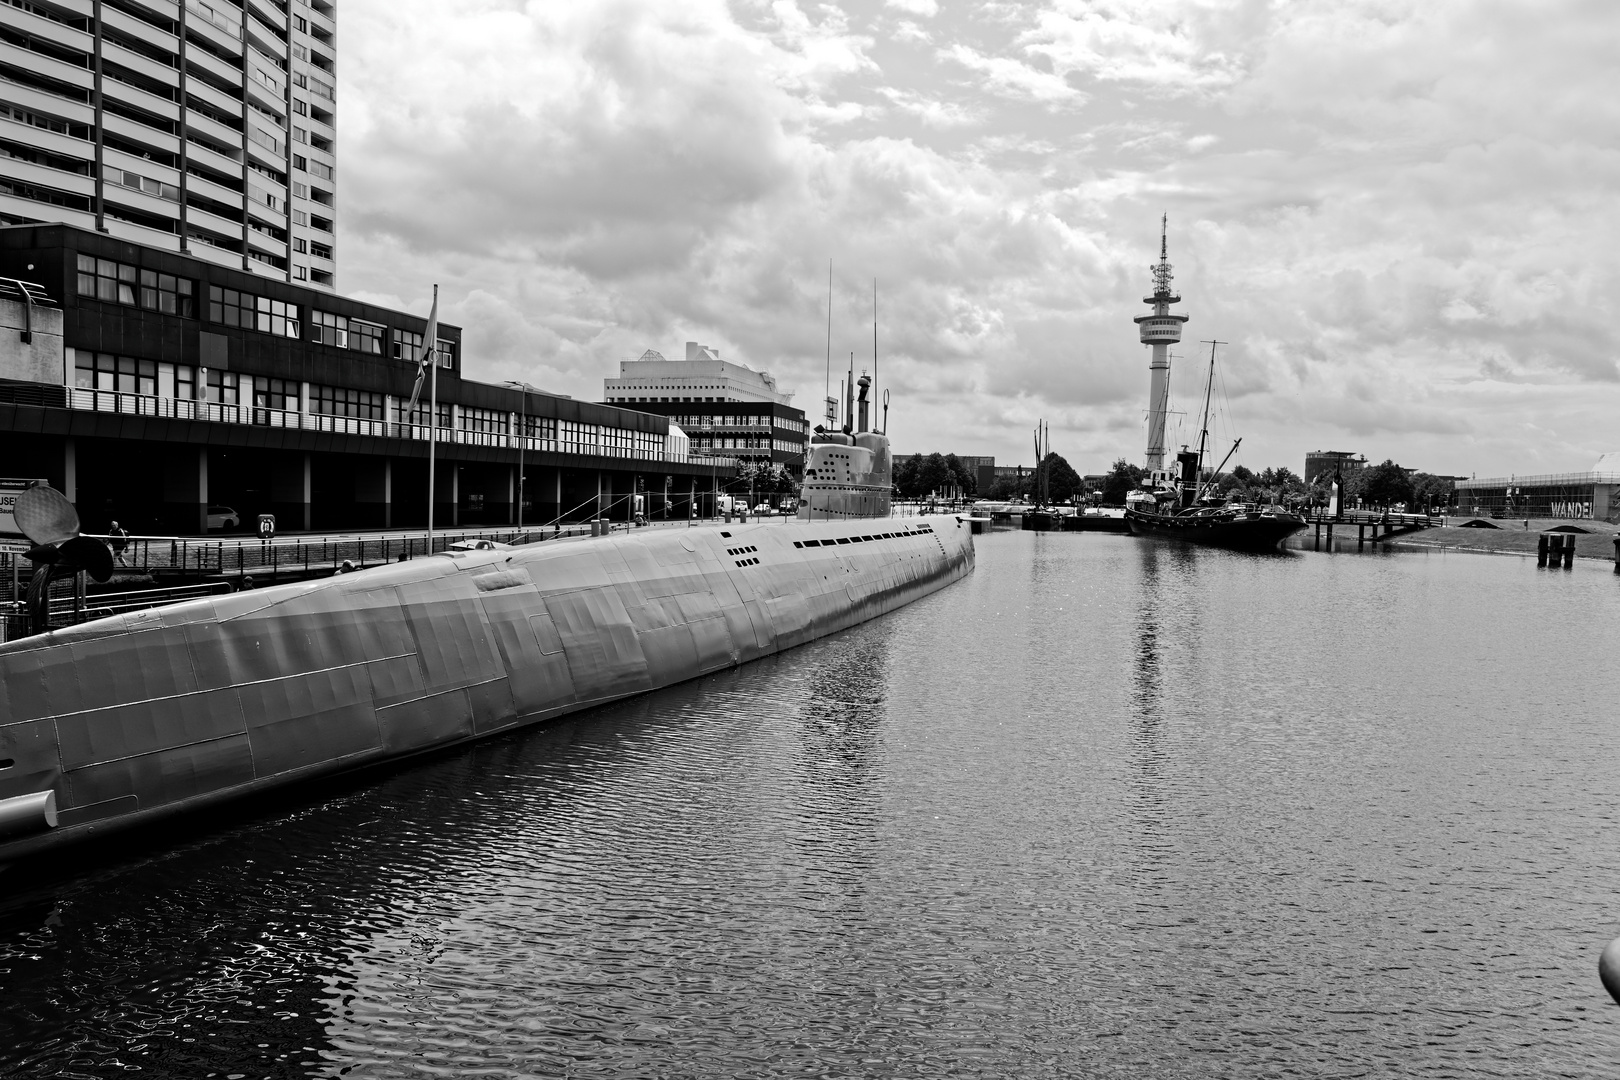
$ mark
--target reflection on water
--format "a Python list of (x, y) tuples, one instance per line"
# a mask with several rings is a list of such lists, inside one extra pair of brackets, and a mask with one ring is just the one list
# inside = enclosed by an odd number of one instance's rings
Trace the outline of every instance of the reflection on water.
[(920, 1076), (1600, 1075), (1620, 1051), (1611, 1008), (1591, 972), (1598, 948), (1620, 930), (1611, 848), (1620, 771), (1602, 662), (1620, 645), (1620, 582), (1596, 569), (1537, 576), (1519, 560), (1471, 556), (1241, 555), (1100, 535), (1001, 532), (982, 537), (974, 576), (901, 612), (792, 653), (569, 720), (191, 825), (169, 845), (104, 849), (99, 868), (10, 871), (0, 912), (0, 1074), (53, 1076), (826, 1075)]

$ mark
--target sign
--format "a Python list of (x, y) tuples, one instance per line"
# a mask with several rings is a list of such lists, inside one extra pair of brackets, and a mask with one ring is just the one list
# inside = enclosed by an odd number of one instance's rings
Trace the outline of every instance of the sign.
[(17, 526), (14, 516), (14, 508), (17, 496), (24, 490), (37, 484), (45, 484), (46, 480), (14, 479), (0, 479), (0, 537), (23, 537), (22, 530)]
[(275, 514), (259, 514), (257, 521), (257, 529), (259, 537), (263, 540), (274, 539), (276, 524)]

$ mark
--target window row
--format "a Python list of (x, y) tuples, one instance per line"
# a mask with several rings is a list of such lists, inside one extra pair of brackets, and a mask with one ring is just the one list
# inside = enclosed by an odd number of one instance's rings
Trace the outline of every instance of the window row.
[(301, 337), (300, 310), (299, 305), (271, 299), (236, 290), (209, 286), (209, 318), (211, 322), (283, 336), (297, 338)]
[(79, 295), (187, 317), (195, 317), (194, 281), (106, 259), (98, 259), (82, 253), (77, 256), (77, 291)]

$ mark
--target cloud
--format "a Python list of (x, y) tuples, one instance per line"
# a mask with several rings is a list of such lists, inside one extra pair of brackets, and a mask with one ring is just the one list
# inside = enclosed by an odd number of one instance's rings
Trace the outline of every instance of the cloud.
[[(1226, 339), (1223, 416), (1251, 466), (1300, 463), (1304, 450), (1335, 443), (1444, 473), (1577, 469), (1608, 446), (1620, 397), (1620, 221), (1608, 209), (1620, 177), (1620, 101), (1607, 91), (1618, 9), (1578, 0), (1537, 5), (1404, 0), (1117, 0), (938, 8), (924, 30), (881, 4), (620, 0), (568, 4), (355, 0), (346, 6), (340, 90), (339, 278), (344, 290), (425, 312), (430, 282), (441, 282), (447, 317), (464, 325), (471, 376), (519, 379), (593, 399), (619, 360), (695, 338), (778, 375), (812, 414), (826, 378), (827, 259), (834, 260), (834, 367), (870, 363), (872, 278), (879, 280), (881, 381), (894, 391), (896, 446), (1027, 458), (1025, 433), (1038, 416), (1052, 420), (1059, 449), (1084, 472), (1141, 455), (1148, 364), (1135, 330), (1164, 211), (1188, 328), (1172, 392), (1190, 402), (1202, 388), (1197, 339)], [(918, 51), (904, 35), (908, 24), (936, 44)]]
[(1086, 96), (1059, 76), (1008, 56), (986, 55), (966, 45), (956, 44), (939, 51), (942, 58), (967, 68), (981, 76), (983, 85), (995, 94), (1025, 99), (1049, 105), (1075, 106), (1085, 102)]
[(927, 18), (931, 18), (939, 14), (939, 5), (938, 0), (885, 0), (885, 5), (891, 8)]

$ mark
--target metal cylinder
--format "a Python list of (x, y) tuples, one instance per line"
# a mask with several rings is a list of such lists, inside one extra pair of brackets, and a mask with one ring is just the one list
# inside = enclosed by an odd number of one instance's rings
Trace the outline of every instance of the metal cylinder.
[(1545, 532), (1538, 536), (1537, 553), (1537, 563), (1538, 567), (1546, 567), (1548, 563), (1549, 553), (1549, 536)]
[(56, 827), (58, 821), (54, 789), (0, 800), (0, 837), (23, 835)]

